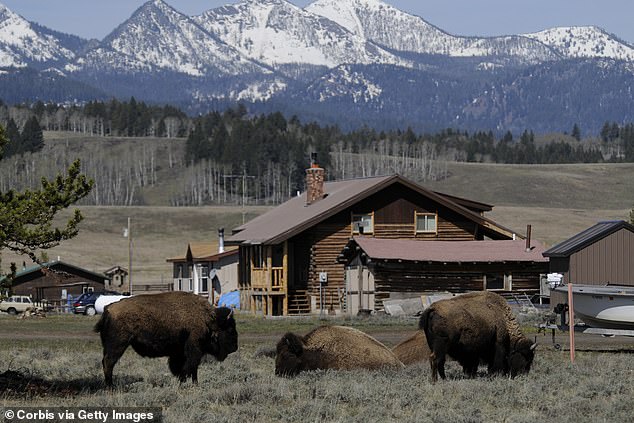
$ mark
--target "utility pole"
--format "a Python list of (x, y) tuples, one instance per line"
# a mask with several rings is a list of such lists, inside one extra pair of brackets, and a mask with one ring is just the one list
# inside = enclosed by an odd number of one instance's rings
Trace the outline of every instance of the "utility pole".
[[(243, 225), (245, 222), (246, 211), (245, 208), (246, 200), (247, 182), (247, 178), (255, 179), (257, 176), (247, 175), (245, 168), (243, 175), (222, 175), (223, 178), (230, 178), (242, 178), (242, 209)], [(226, 194), (226, 188), (225, 191)], [(226, 182), (225, 185), (226, 187)]]
[(131, 224), (131, 219), (132, 218), (128, 217), (127, 224), (127, 228), (124, 229), (124, 237), (128, 238), (128, 277), (129, 291), (132, 295), (132, 247)]

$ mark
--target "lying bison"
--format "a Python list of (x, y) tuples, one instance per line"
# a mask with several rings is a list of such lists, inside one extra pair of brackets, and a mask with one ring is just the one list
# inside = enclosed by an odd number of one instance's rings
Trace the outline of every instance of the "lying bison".
[(275, 373), (280, 376), (293, 376), (303, 371), (322, 369), (335, 369), (346, 370), (359, 368), (374, 369), (385, 367), (403, 367), (403, 365), (387, 347), (372, 337), (354, 328), (338, 326), (323, 326), (315, 329), (303, 337), (292, 333), (286, 333), (278, 343), (275, 367)]
[(429, 359), (430, 351), (426, 340), (425, 333), (421, 330), (419, 330), (410, 337), (404, 340), (391, 349), (392, 351), (401, 362), (406, 365), (414, 364), (422, 361), (426, 361)]
[(466, 374), (472, 377), (477, 374), (478, 365), (482, 362), (487, 365), (490, 374), (500, 373), (515, 376), (529, 371), (534, 357), (535, 344), (522, 334), (509, 306), (504, 298), (494, 293), (484, 291), (471, 293), (436, 302), (426, 309), (420, 319), (419, 328), (424, 330), (431, 353), (429, 358), (431, 366), (432, 380), (436, 382), (438, 373), (444, 380), (445, 376), (444, 365), (447, 354), (459, 362)]
[(158, 357), (167, 356), (170, 371), (182, 381), (191, 376), (192, 382), (197, 383), (197, 371), (203, 355), (207, 353), (211, 354), (221, 361), (238, 348), (238, 336), (232, 310), (225, 308), (213, 308), (206, 299), (186, 292), (169, 292), (153, 295), (141, 295), (125, 299), (107, 306), (101, 318), (95, 327), (95, 331), (100, 333), (103, 349), (103, 358), (102, 362), (106, 385), (111, 386), (114, 366), (130, 344), (139, 355), (146, 357)]

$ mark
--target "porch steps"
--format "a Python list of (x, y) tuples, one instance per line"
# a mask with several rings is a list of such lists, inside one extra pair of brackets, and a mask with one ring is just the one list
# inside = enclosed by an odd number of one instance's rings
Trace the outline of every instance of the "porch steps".
[(310, 312), (310, 300), (306, 290), (298, 290), (289, 292), (288, 299), (288, 315), (309, 314)]

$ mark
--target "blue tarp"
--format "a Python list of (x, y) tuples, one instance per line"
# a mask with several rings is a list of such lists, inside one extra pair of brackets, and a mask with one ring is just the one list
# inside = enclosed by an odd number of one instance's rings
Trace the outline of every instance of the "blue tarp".
[(240, 309), (240, 290), (236, 290), (221, 295), (219, 300), (218, 305), (237, 309)]

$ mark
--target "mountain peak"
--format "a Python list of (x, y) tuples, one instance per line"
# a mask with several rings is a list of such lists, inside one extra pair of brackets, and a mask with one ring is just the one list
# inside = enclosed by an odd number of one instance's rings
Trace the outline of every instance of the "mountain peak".
[(300, 8), (285, 0), (244, 0), (239, 3), (210, 10), (199, 16), (193, 18), (199, 25), (248, 57), (274, 67), (294, 64), (333, 67), (343, 63), (374, 63), (408, 65), (409, 61), (402, 59), (369, 41), (349, 31), (334, 21)]
[(598, 26), (570, 26), (568, 27), (557, 27), (544, 30), (536, 33), (524, 34), (524, 36), (537, 40), (558, 52), (561, 56), (569, 58), (611, 58), (619, 60), (634, 61), (634, 47), (614, 36)]
[(25, 19), (0, 3), (0, 66), (9, 67), (23, 67), (29, 65), (39, 66), (72, 59), (75, 54), (63, 46), (60, 40), (35, 27)]

